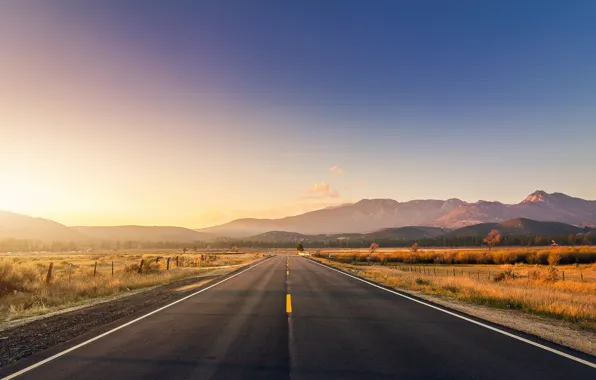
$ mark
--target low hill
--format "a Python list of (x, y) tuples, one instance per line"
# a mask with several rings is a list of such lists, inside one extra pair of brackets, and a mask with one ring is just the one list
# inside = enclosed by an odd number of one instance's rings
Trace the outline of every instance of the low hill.
[(181, 227), (165, 226), (141, 226), (132, 225), (128, 226), (108, 226), (90, 227), (80, 226), (71, 228), (95, 240), (124, 241), (149, 242), (161, 242), (165, 241), (178, 242), (184, 242), (205, 241), (210, 239), (212, 235)]
[(400, 240), (412, 240), (436, 237), (443, 234), (448, 230), (434, 227), (424, 227), (408, 226), (410, 227), (390, 228), (381, 230), (367, 234), (329, 234), (307, 235), (293, 232), (281, 231), (271, 231), (244, 239), (249, 241), (272, 242), (322, 242), (331, 240), (348, 239), (351, 241), (377, 241)]
[(448, 230), (436, 227), (412, 226), (408, 226), (408, 227), (392, 228), (383, 229), (375, 232), (364, 235), (367, 239), (378, 240), (413, 240), (425, 238), (433, 238), (445, 234)]
[(572, 225), (558, 222), (549, 222), (539, 221), (523, 218), (516, 218), (500, 223), (482, 223), (464, 227), (447, 233), (445, 237), (466, 237), (470, 236), (483, 237), (487, 235), (493, 229), (499, 230), (502, 234), (516, 236), (530, 235), (533, 236), (545, 236), (564, 235), (583, 232), (583, 229)]
[(310, 240), (310, 236), (292, 232), (280, 231), (272, 231), (260, 234), (259, 234), (245, 239), (249, 241), (272, 242), (298, 242), (308, 240)]
[(11, 238), (15, 239), (32, 240), (44, 242), (62, 241), (67, 242), (75, 242), (85, 240), (85, 236), (79, 232), (61, 224), (48, 219), (36, 218), (20, 214), (4, 211), (0, 211), (0, 239), (6, 239)]

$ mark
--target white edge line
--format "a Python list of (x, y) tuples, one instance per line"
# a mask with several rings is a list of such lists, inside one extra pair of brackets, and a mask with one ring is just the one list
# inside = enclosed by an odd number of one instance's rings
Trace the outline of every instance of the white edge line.
[(331, 270), (335, 271), (360, 281), (372, 286), (399, 296), (445, 313), (472, 323), (507, 336), (521, 341), (534, 346), (591, 367), (596, 369), (596, 363), (591, 362), (566, 353), (530, 340), (505, 331), (483, 323), (436, 306), (422, 301), (406, 295), (386, 288), (345, 272), (329, 266), (324, 265), (314, 260), (310, 260), (309, 261)]
[(166, 305), (126, 323), (101, 334), (77, 345), (58, 353), (19, 371), (9, 375), (1, 379), (0, 380), (9, 380), (21, 375), (43, 365), (77, 349), (87, 345), (119, 330), (130, 325), (150, 316), (201, 293), (233, 278), (262, 264), (272, 259), (267, 259), (242, 271), (220, 281), (203, 289), (191, 294), (171, 303)]

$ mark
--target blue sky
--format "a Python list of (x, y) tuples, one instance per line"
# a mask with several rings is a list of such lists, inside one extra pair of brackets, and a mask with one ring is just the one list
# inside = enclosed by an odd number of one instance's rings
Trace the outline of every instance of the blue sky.
[[(95, 2), (65, 1), (7, 1), (1, 6), (10, 20), (0, 53), (11, 57), (0, 65), (11, 84), (0, 95), (10, 116), (0, 120), (1, 131), (12, 138), (13, 151), (3, 155), (5, 169), (15, 162), (26, 162), (21, 170), (34, 170), (42, 160), (60, 181), (35, 184), (69, 196), (15, 196), (13, 191), (0, 207), (51, 217), (73, 224), (147, 223), (182, 224), (196, 227), (243, 216), (280, 216), (330, 204), (380, 197), (400, 200), (456, 197), (470, 201), (484, 199), (517, 202), (538, 188), (596, 200), (596, 179), (590, 175), (590, 163), (596, 159), (596, 74), (596, 3), (589, 1), (206, 1), (107, 1)], [(69, 168), (75, 156), (79, 164), (97, 168), (106, 179), (92, 186), (77, 182), (85, 168)], [(70, 147), (67, 153), (22, 153), (27, 144), (47, 145), (48, 139)], [(164, 192), (173, 191), (163, 182), (185, 184), (173, 193), (177, 202), (161, 202)], [(28, 187), (32, 181), (13, 169), (12, 185)], [(52, 115), (32, 119), (30, 110), (43, 108)], [(114, 205), (98, 208), (88, 207), (90, 203)], [(63, 103), (49, 101), (58, 94)], [(343, 170), (331, 173), (333, 165)]]

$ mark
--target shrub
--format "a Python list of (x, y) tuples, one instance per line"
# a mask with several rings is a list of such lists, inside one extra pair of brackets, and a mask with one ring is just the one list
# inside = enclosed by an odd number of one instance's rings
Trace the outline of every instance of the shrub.
[(559, 279), (558, 270), (555, 266), (550, 266), (547, 271), (547, 274), (545, 280), (550, 282), (554, 282), (558, 280)]
[(0, 297), (17, 291), (28, 291), (34, 283), (39, 280), (39, 274), (34, 268), (27, 266), (14, 266), (10, 261), (2, 261), (0, 264)]
[(514, 273), (512, 269), (506, 269), (502, 271), (497, 273), (493, 279), (494, 282), (499, 282), (512, 279), (514, 278)]

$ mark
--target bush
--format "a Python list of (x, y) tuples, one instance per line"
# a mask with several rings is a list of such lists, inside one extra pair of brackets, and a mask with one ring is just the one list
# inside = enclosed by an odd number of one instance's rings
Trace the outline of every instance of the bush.
[(34, 268), (27, 266), (14, 266), (13, 263), (6, 261), (2, 261), (0, 264), (0, 296), (4, 296), (17, 291), (29, 291), (33, 284), (39, 281), (39, 274)]
[(494, 278), (493, 279), (494, 282), (499, 282), (507, 280), (514, 279), (514, 273), (512, 269), (508, 268), (496, 274)]

